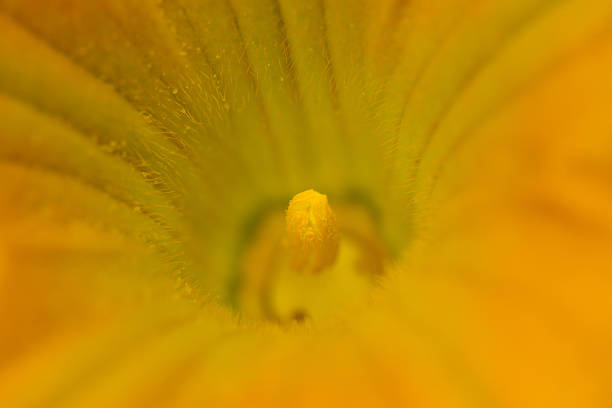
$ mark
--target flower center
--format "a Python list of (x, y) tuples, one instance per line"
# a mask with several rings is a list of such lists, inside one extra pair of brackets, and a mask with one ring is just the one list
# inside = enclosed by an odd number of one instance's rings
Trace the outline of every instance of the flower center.
[(329, 206), (327, 196), (310, 189), (298, 194), (290, 201), (286, 216), (286, 223), (287, 243), (293, 269), (300, 272), (306, 270), (310, 272), (317, 273), (330, 266), (335, 262), (337, 256), (339, 244), (339, 233), (335, 215)]
[(313, 190), (307, 190), (293, 197), (284, 213), (280, 211), (270, 214), (262, 221), (241, 261), (241, 283), (237, 293), (236, 303), (242, 314), (254, 318), (265, 318), (282, 323), (309, 318), (319, 320), (333, 315), (362, 302), (383, 270), (383, 264), (387, 258), (385, 249), (378, 236), (376, 226), (367, 210), (356, 203), (333, 203), (333, 211), (326, 196)]

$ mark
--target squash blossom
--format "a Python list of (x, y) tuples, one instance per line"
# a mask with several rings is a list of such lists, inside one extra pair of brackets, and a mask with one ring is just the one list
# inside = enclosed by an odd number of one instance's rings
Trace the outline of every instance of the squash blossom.
[(0, 406), (11, 407), (611, 407), (612, 399), (612, 0), (0, 0)]

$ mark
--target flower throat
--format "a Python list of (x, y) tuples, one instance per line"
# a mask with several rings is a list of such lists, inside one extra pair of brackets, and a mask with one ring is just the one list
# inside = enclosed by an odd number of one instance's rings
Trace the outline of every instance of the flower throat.
[(307, 319), (319, 320), (331, 316), (363, 301), (382, 272), (387, 253), (378, 236), (376, 226), (368, 212), (363, 208), (353, 203), (335, 203), (333, 211), (326, 195), (310, 189), (294, 195), (285, 211), (271, 214), (261, 223), (241, 261), (241, 283), (237, 298), (237, 306), (244, 317), (261, 318), (282, 323)]

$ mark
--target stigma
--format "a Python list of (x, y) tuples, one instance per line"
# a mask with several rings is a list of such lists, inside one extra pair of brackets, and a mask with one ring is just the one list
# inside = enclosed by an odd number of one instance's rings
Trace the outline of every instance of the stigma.
[(291, 261), (291, 267), (298, 272), (304, 272), (319, 273), (324, 269), (333, 265), (337, 257), (339, 245), (339, 233), (335, 215), (329, 205), (326, 195), (318, 193), (314, 189), (309, 189), (294, 196), (290, 202), (286, 214), (286, 239)]

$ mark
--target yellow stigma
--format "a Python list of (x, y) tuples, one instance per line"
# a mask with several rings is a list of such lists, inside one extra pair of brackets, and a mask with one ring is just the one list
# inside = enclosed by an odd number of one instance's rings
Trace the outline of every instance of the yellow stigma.
[(337, 256), (339, 243), (339, 234), (335, 216), (328, 204), (327, 196), (310, 189), (293, 196), (286, 213), (287, 241), (293, 268), (298, 271), (306, 270), (310, 272), (317, 273), (333, 264)]

